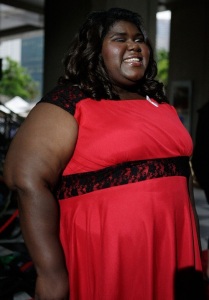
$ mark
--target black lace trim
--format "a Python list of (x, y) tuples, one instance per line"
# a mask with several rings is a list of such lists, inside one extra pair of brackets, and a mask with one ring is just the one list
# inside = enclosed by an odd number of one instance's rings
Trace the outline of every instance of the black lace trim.
[(75, 113), (76, 108), (76, 104), (87, 97), (81, 90), (78, 86), (75, 86), (68, 84), (64, 85), (59, 85), (45, 95), (37, 104), (40, 103), (44, 102), (54, 104), (69, 112), (70, 114), (74, 115)]
[(127, 162), (112, 166), (96, 171), (82, 173), (64, 176), (61, 179), (56, 190), (56, 196), (58, 200), (64, 199), (84, 194), (98, 190), (120, 185), (128, 184), (150, 179), (162, 177), (173, 176), (183, 176), (188, 178), (190, 174), (189, 157), (185, 156), (180, 156), (182, 157), (177, 157), (158, 159)]

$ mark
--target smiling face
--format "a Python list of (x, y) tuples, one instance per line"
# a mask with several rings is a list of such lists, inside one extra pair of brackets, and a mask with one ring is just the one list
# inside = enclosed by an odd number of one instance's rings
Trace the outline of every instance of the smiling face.
[(106, 35), (103, 41), (102, 50), (102, 54), (103, 60), (110, 78), (112, 82), (115, 87), (124, 88), (128, 88), (132, 87), (138, 83), (140, 79), (142, 79), (144, 75), (149, 62), (149, 57), (150, 51), (144, 40), (144, 37), (141, 31), (132, 23), (125, 21), (118, 21), (112, 26)]

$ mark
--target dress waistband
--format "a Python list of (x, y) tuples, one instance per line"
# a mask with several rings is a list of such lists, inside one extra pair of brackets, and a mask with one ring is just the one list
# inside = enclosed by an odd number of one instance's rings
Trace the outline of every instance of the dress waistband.
[(84, 194), (98, 190), (112, 187), (156, 178), (172, 176), (183, 176), (188, 178), (190, 174), (189, 157), (187, 156), (178, 156), (180, 157), (163, 158), (159, 159), (143, 160), (126, 162), (95, 171), (74, 174), (62, 176), (60, 181), (57, 186), (55, 194), (57, 199), (60, 200)]

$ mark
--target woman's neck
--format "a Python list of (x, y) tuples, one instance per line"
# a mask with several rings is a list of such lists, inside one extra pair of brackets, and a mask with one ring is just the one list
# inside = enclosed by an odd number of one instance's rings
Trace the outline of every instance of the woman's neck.
[(115, 87), (115, 90), (117, 94), (121, 100), (130, 99), (147, 99), (144, 96), (140, 95), (139, 91), (135, 90), (137, 89), (135, 88), (124, 89), (119, 87)]
[(120, 93), (119, 96), (121, 100), (126, 99), (131, 99), (129, 100), (134, 99), (146, 99), (146, 98), (138, 93), (132, 93), (128, 92), (126, 93), (125, 91), (124, 93)]

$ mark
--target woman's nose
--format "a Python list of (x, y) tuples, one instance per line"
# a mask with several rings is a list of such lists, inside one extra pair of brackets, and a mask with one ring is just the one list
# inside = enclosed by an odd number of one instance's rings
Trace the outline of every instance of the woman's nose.
[(130, 51), (134, 51), (141, 52), (141, 48), (138, 42), (133, 41), (129, 41), (128, 44), (128, 50)]

